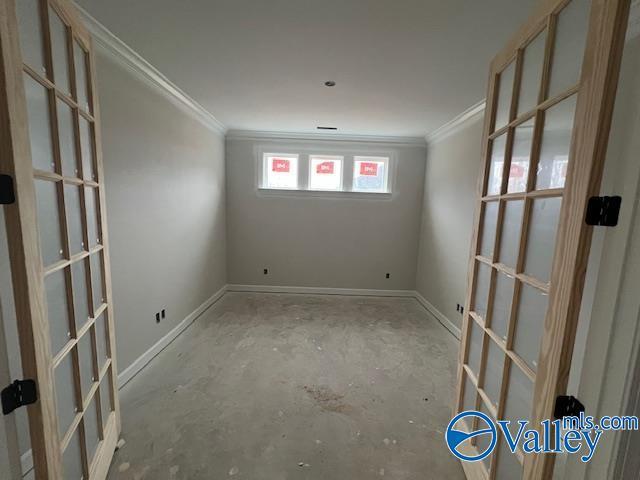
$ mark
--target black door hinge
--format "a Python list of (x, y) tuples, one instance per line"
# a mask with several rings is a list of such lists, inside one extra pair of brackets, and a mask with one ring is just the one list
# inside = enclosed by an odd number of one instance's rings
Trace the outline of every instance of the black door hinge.
[(2, 174), (0, 177), (0, 204), (5, 205), (11, 204), (15, 203), (15, 193), (14, 188), (13, 181), (12, 177), (8, 175)]
[(588, 202), (585, 221), (588, 225), (599, 226), (607, 226), (612, 227), (617, 225), (618, 221), (622, 198), (619, 196), (604, 196), (600, 197), (591, 197)]
[(572, 396), (561, 396), (557, 396), (554, 411), (554, 417), (557, 419), (561, 419), (565, 417), (579, 417), (581, 412), (585, 412), (585, 407), (579, 400)]
[(2, 390), (1, 395), (2, 411), (4, 415), (8, 415), (16, 409), (23, 406), (32, 404), (36, 402), (38, 398), (36, 384), (34, 380), (16, 380), (10, 385)]

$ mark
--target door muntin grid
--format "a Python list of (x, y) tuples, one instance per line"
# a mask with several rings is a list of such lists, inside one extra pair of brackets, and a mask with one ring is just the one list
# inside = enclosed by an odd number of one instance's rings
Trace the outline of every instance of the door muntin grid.
[[(580, 65), (568, 69), (557, 65), (555, 53), (566, 56), (564, 46), (556, 46), (558, 38), (568, 38), (557, 33), (558, 25), (567, 25), (567, 16), (573, 15), (587, 21), (591, 3), (586, 0), (559, 1), (557, 10), (541, 22), (539, 28), (494, 75), (495, 92), (488, 108), (490, 119), (486, 165), (482, 189), (479, 222), (474, 253), (473, 271), (464, 339), (457, 412), (474, 405), (498, 419), (514, 416), (530, 418), (538, 358), (551, 285), (550, 270), (556, 239), (556, 226), (563, 197), (576, 100), (579, 90)], [(485, 472), (492, 480), (500, 472), (510, 472), (510, 479), (522, 474), (523, 456), (521, 452), (513, 454), (498, 445), (493, 461), (485, 463)], [(579, 39), (582, 50), (573, 54), (581, 63), (584, 39)], [(522, 92), (522, 87), (533, 91)], [(586, 15), (579, 8), (587, 9)]]
[(43, 262), (42, 267), (47, 306), (58, 419), (60, 452), (65, 478), (91, 478), (93, 462), (96, 458), (109, 421), (114, 421), (114, 381), (111, 355), (109, 313), (105, 283), (100, 194), (103, 179), (98, 177), (99, 168), (96, 162), (96, 132), (93, 103), (90, 46), (74, 30), (61, 2), (50, 0), (18, 0), (17, 7), (19, 36), (23, 52), (23, 67), (28, 107), (34, 181), (37, 194), (38, 226)]

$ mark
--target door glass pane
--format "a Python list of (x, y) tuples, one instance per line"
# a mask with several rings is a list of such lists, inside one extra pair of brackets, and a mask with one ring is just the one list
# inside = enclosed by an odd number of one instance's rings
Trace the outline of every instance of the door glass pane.
[(84, 51), (77, 41), (74, 40), (74, 62), (76, 78), (77, 100), (78, 105), (84, 110), (88, 111), (87, 79), (88, 77), (86, 70), (86, 55)]
[(98, 217), (98, 213), (96, 209), (99, 200), (98, 195), (98, 189), (91, 187), (85, 187), (85, 200), (87, 216), (87, 222), (89, 242), (89, 248), (93, 248), (99, 244), (100, 244), (100, 239)]
[(535, 121), (536, 120), (532, 119), (521, 124), (515, 129), (513, 150), (509, 173), (507, 192), (509, 193), (522, 192), (526, 191), (530, 164), (530, 160)]
[(73, 358), (72, 353), (68, 353), (55, 370), (55, 382), (56, 400), (58, 416), (58, 422), (60, 435), (64, 436), (72, 423), (77, 411), (76, 406), (73, 366)]
[(555, 241), (560, 213), (562, 199), (558, 197), (551, 198), (537, 199), (533, 201), (532, 214), (529, 227), (529, 235), (526, 247), (525, 264), (525, 272), (530, 275), (539, 280), (545, 282), (549, 282), (555, 245)]
[(90, 331), (87, 331), (78, 342), (79, 361), (82, 395), (83, 401), (86, 401), (90, 389), (94, 380), (92, 352), (92, 341)]
[(45, 277), (45, 285), (47, 301), (47, 309), (52, 355), (56, 355), (67, 343), (71, 338), (66, 286), (66, 270), (63, 269), (55, 272)]
[(505, 356), (501, 348), (490, 338), (488, 340), (488, 349), (487, 353), (483, 388), (489, 397), (494, 406), (497, 408), (500, 394)]
[[(481, 435), (476, 438), (476, 446), (478, 453), (482, 453), (486, 451), (490, 446), (492, 439), (492, 435)], [(494, 416), (490, 413), (484, 402), (481, 402), (480, 411), (492, 419), (495, 425), (495, 420)], [(489, 455), (482, 460), (487, 471), (489, 471), (491, 462), (493, 455)], [(478, 420), (478, 428), (487, 428), (487, 423), (483, 420)]]
[(478, 263), (478, 268), (476, 282), (476, 286), (473, 305), (473, 311), (480, 315), (483, 319), (486, 318), (488, 297), (491, 278), (491, 274), (492, 268), (483, 263)]
[(106, 428), (109, 416), (113, 410), (113, 404), (111, 400), (110, 379), (110, 375), (106, 374), (102, 380), (100, 387), (101, 408), (103, 424), (103, 428), (107, 429)]
[(517, 264), (519, 250), (524, 202), (524, 200), (506, 201), (501, 236), (499, 262), (515, 269)]
[(100, 439), (100, 435), (98, 421), (98, 414), (97, 403), (94, 397), (88, 408), (84, 413), (83, 420), (85, 430), (86, 448), (89, 465), (91, 464), (95, 456)]
[(567, 172), (576, 103), (575, 95), (546, 110), (544, 127), (542, 138), (541, 150), (537, 172), (536, 183), (536, 190), (564, 187)]
[(78, 430), (76, 430), (72, 437), (68, 446), (63, 455), (63, 478), (66, 480), (79, 480), (83, 478), (82, 457), (82, 453), (80, 443)]
[(560, 13), (558, 17), (549, 89), (549, 98), (556, 96), (578, 83), (580, 76), (587, 35), (591, 0), (572, 0)]
[(106, 319), (106, 314), (103, 313), (96, 321), (95, 326), (97, 350), (98, 368), (101, 373), (106, 362), (109, 357), (108, 352), (108, 335)]
[[(507, 446), (506, 441), (501, 442), (500, 452), (498, 458), (496, 480), (522, 480), (523, 468), (516, 456), (511, 452)], [(515, 426), (511, 434), (517, 434), (517, 429)]]
[(77, 254), (85, 250), (85, 245), (83, 237), (83, 232), (81, 208), (80, 187), (74, 185), (64, 184), (65, 200), (65, 204), (67, 215), (67, 226), (68, 230), (70, 251), (71, 255)]
[(56, 182), (41, 180), (36, 179), (34, 182), (37, 202), (38, 226), (40, 237), (40, 242), (44, 265), (47, 266), (63, 259), (62, 239), (60, 225), (60, 217), (58, 207), (57, 184)]
[(103, 282), (103, 276), (102, 255), (100, 251), (90, 256), (91, 266), (92, 288), (93, 294), (93, 298), (94, 312), (104, 303)]
[(518, 104), (518, 114), (525, 113), (530, 111), (537, 106), (541, 83), (542, 69), (544, 61), (545, 49), (547, 34), (545, 29), (525, 48), (524, 52), (520, 92)]
[[(477, 390), (468, 376), (464, 373), (465, 379), (465, 388), (463, 396), (463, 411), (470, 410), (476, 410)], [(467, 424), (470, 430), (472, 426), (469, 424)]]
[(533, 371), (536, 371), (541, 340), (544, 329), (544, 322), (548, 305), (548, 295), (526, 284), (521, 284), (520, 298), (517, 313), (513, 346), (513, 350), (522, 358)]
[(495, 131), (508, 124), (510, 120), (509, 116), (510, 112), (513, 88), (515, 66), (515, 62), (511, 62), (500, 75), (497, 105), (495, 128)]
[(92, 129), (88, 121), (83, 117), (79, 115), (79, 125), (81, 145), (82, 162), (83, 172), (83, 178), (86, 180), (91, 180), (95, 181), (96, 177), (94, 167), (94, 158), (92, 144)]
[(55, 83), (58, 88), (65, 93), (70, 93), (69, 63), (68, 46), (68, 36), (67, 27), (51, 7), (49, 11), (52, 49)]
[(53, 151), (52, 136), (50, 120), (49, 95), (48, 90), (27, 74), (24, 74), (24, 81), (29, 127), (29, 135), (33, 168), (41, 170), (51, 172), (55, 170)]
[(493, 201), (484, 203), (484, 212), (482, 233), (480, 251), (481, 255), (492, 260), (493, 258), (497, 225), (498, 207), (498, 201)]
[(480, 358), (482, 350), (482, 345), (484, 333), (480, 326), (476, 324), (474, 320), (470, 318), (469, 324), (470, 335), (468, 359), (467, 364), (478, 379), (480, 369)]
[(529, 421), (532, 412), (533, 392), (533, 383), (519, 368), (516, 364), (512, 363), (510, 369), (509, 381), (507, 390), (504, 414), (503, 419), (511, 422), (510, 427), (517, 432), (517, 421), (522, 420)]
[(497, 273), (494, 302), (492, 312), (491, 329), (504, 340), (506, 341), (507, 337), (507, 332), (510, 315), (513, 296), (514, 282), (514, 278), (498, 272)]
[(73, 111), (66, 103), (58, 99), (58, 121), (59, 129), (60, 149), (62, 164), (62, 172), (64, 176), (73, 177), (77, 177), (79, 172), (76, 154), (75, 135), (74, 137)]
[(75, 315), (77, 328), (80, 329), (86, 322), (89, 318), (89, 314), (86, 276), (86, 267), (85, 260), (83, 259), (72, 264), (72, 271), (73, 291)]
[(506, 133), (493, 140), (492, 148), (491, 162), (487, 187), (487, 195), (496, 195), (501, 193), (502, 176), (505, 156), (506, 142)]
[(20, 0), (16, 2), (19, 32), (20, 46), (23, 62), (30, 66), (37, 72), (46, 77), (46, 74), (44, 58), (42, 28), (40, 11), (39, 6), (39, 0)]

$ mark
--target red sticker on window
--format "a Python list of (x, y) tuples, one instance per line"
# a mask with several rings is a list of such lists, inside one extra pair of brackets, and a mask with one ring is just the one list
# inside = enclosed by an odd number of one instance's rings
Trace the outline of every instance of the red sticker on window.
[(332, 161), (327, 161), (319, 163), (316, 167), (316, 173), (319, 174), (333, 174), (334, 172), (334, 162)]
[(377, 176), (378, 174), (378, 163), (362, 162), (360, 165), (360, 175), (367, 176)]
[(290, 172), (290, 160), (286, 159), (273, 158), (272, 169), (272, 171), (275, 172), (286, 173)]
[(525, 170), (523, 166), (516, 164), (512, 164), (510, 167), (510, 177), (513, 178), (520, 178), (524, 177)]

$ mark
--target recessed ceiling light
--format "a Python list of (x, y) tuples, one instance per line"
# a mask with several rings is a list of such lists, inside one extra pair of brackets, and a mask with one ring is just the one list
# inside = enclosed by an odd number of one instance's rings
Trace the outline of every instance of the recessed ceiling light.
[(323, 84), (328, 87), (332, 87), (336, 85), (336, 82), (334, 81), (327, 81)]

